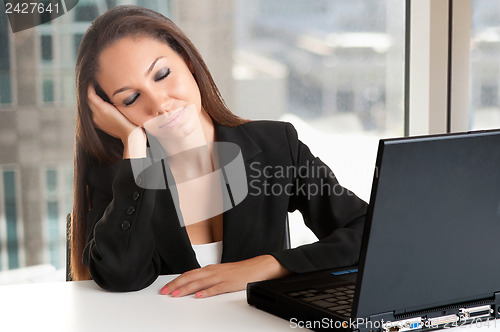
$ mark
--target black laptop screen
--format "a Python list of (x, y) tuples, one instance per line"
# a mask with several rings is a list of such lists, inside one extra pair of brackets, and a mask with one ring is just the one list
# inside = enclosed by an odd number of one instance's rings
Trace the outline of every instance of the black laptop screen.
[(357, 311), (358, 317), (367, 317), (373, 314), (389, 312), (401, 313), (493, 296), (495, 291), (500, 291), (500, 265), (496, 258), (500, 250), (500, 131), (380, 141), (376, 175), (370, 204), (371, 224), (368, 220), (369, 240), (365, 245), (360, 268), (362, 278)]

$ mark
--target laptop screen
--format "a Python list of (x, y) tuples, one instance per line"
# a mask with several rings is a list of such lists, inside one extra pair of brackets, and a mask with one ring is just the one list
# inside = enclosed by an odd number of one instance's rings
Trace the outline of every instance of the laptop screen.
[(500, 250), (500, 131), (385, 140), (380, 142), (376, 173), (370, 205), (369, 216), (365, 237), (370, 237), (364, 244), (360, 265), (360, 287), (357, 312), (358, 317), (367, 317), (378, 313), (393, 312), (397, 314), (493, 296), (494, 291), (500, 291), (500, 266), (496, 258)]

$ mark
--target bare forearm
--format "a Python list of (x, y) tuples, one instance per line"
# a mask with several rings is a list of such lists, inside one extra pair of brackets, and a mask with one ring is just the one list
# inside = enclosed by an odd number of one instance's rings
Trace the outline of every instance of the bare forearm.
[(161, 293), (165, 295), (169, 294), (175, 297), (196, 294), (196, 298), (203, 298), (229, 292), (244, 290), (248, 282), (252, 282), (277, 278), (285, 276), (291, 273), (276, 259), (270, 255), (264, 255), (237, 262), (211, 265), (186, 272), (163, 287)]
[(136, 127), (127, 137), (122, 139), (124, 147), (123, 159), (130, 159), (145, 158), (147, 155), (146, 150), (147, 152), (147, 139), (145, 134), (141, 127)]

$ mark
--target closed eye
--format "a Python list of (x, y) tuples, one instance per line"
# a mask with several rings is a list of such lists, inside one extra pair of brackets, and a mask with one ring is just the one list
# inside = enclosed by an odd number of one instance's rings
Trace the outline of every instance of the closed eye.
[(123, 101), (123, 103), (125, 106), (129, 106), (133, 104), (139, 96), (140, 94), (138, 93), (136, 93), (132, 95), (128, 98)]
[[(168, 76), (171, 72), (169, 68), (165, 68), (161, 69), (156, 73), (154, 77), (154, 81), (157, 82), (162, 80)], [(140, 95), (140, 93), (137, 93), (133, 94), (123, 101), (124, 106), (129, 106), (133, 104), (137, 99)]]
[(169, 68), (163, 68), (156, 73), (154, 77), (154, 81), (157, 82), (162, 80), (167, 77), (170, 73), (171, 72)]

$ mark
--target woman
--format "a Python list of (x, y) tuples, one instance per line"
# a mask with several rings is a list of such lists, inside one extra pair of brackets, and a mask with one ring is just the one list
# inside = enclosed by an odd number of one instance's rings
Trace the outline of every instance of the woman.
[[(359, 254), (366, 203), (340, 186), (329, 169), (300, 142), (291, 124), (268, 121), (247, 121), (236, 116), (228, 110), (200, 54), (178, 27), (168, 19), (154, 11), (132, 6), (118, 6), (98, 17), (87, 31), (80, 46), (76, 68), (78, 106), (76, 132), (74, 209), (72, 217), (72, 273), (75, 280), (92, 278), (103, 288), (116, 291), (138, 290), (149, 285), (161, 274), (182, 274), (162, 288), (161, 293), (176, 296), (194, 294), (200, 298), (244, 289), (249, 282), (280, 277), (290, 274), (356, 264)], [(248, 194), (240, 203), (220, 210), (224, 214), (208, 214), (187, 224), (188, 214), (198, 209), (183, 188), (184, 180), (205, 178), (216, 171), (219, 157), (212, 143), (226, 142), (239, 146)], [(293, 249), (285, 249), (286, 213), (299, 209), (307, 225), (319, 238), (319, 242)], [(165, 178), (174, 179), (175, 186), (153, 188), (141, 184), (144, 174), (159, 165)], [(206, 263), (202, 263), (200, 247), (213, 245), (220, 246)], [(165, 157), (160, 161), (151, 157), (148, 146), (152, 148), (158, 142)], [(133, 166), (138, 164), (145, 165), (138, 173)]]

